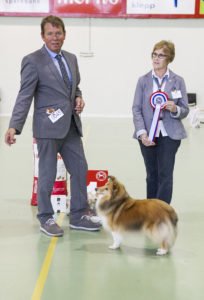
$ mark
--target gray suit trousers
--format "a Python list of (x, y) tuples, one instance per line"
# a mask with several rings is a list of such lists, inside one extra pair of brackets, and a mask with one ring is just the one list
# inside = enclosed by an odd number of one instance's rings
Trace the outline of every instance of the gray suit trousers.
[(37, 193), (38, 201), (38, 214), (37, 216), (41, 224), (45, 223), (54, 213), (50, 199), (57, 172), (57, 152), (61, 155), (67, 171), (70, 175), (71, 200), (70, 207), (70, 214), (77, 217), (81, 215), (88, 208), (86, 178), (88, 168), (81, 138), (78, 132), (73, 119), (72, 120), (70, 130), (64, 139), (37, 139), (37, 143), (39, 159), (39, 164), (38, 187)]

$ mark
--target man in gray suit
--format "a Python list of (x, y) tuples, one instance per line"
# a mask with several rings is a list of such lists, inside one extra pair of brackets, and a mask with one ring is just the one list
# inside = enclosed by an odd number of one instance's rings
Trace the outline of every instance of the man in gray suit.
[(82, 94), (79, 88), (80, 78), (76, 56), (68, 52), (61, 50), (63, 44), (66, 36), (65, 26), (62, 20), (55, 16), (48, 16), (43, 19), (41, 23), (41, 37), (44, 42), (44, 46), (40, 49), (24, 57), (22, 61), (21, 72), (21, 85), (12, 114), (8, 129), (5, 135), (5, 141), (9, 146), (16, 142), (15, 135), (21, 133), (29, 111), (33, 99), (34, 97), (33, 132), (33, 136), (36, 140), (39, 154), (38, 201), (38, 218), (40, 222), (40, 230), (50, 236), (61, 236), (64, 234), (63, 229), (58, 226), (53, 217), (54, 212), (51, 203), (50, 197), (56, 176), (57, 164), (57, 153), (60, 153), (70, 177), (71, 183), (70, 224), (70, 228), (92, 231), (96, 231), (100, 229), (100, 224), (89, 209), (87, 199), (86, 176), (88, 168), (81, 139), (82, 135), (82, 127), (79, 114), (82, 112), (85, 104), (82, 98)]

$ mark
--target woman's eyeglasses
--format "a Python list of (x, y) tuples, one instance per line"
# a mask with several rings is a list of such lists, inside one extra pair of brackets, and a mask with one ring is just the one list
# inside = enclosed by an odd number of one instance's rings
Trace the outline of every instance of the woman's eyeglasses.
[(163, 54), (159, 54), (155, 52), (152, 53), (152, 58), (154, 58), (163, 59), (167, 57), (167, 55)]

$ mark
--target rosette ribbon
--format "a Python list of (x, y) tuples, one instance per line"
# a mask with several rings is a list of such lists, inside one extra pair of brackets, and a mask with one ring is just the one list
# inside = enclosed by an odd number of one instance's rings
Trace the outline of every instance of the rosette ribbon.
[(152, 94), (150, 98), (150, 103), (151, 105), (154, 109), (154, 113), (152, 122), (149, 134), (149, 140), (153, 141), (155, 137), (156, 132), (160, 116), (161, 111), (165, 108), (168, 99), (168, 95), (164, 92), (160, 91), (157, 91)]

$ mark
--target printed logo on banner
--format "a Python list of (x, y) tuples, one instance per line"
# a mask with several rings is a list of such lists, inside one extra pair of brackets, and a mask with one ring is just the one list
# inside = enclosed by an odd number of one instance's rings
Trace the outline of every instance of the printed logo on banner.
[(97, 185), (97, 187), (105, 185), (106, 181), (107, 183), (108, 177), (108, 171), (106, 170), (88, 170), (87, 175), (87, 186), (91, 185), (89, 184), (93, 185), (94, 182), (95, 184), (95, 188)]
[(187, 0), (189, 1), (183, 0), (167, 0), (163, 1), (159, 0), (127, 0), (127, 14), (194, 14), (195, 12), (195, 4), (196, 0)]
[(88, 201), (90, 208), (95, 209), (96, 197), (96, 188), (99, 187), (104, 186), (108, 180), (108, 170), (88, 170), (87, 175), (87, 189)]
[(53, 9), (55, 13), (74, 14), (82, 14), (84, 15), (91, 14), (95, 15), (100, 14), (109, 14), (118, 15), (122, 14), (122, 0), (54, 0)]
[(99, 181), (106, 181), (108, 176), (106, 172), (102, 171), (100, 171), (96, 173), (96, 179)]
[(49, 6), (50, 1), (48, 0), (0, 0), (0, 12), (4, 12), (27, 13), (45, 13), (49, 12), (50, 9)]

